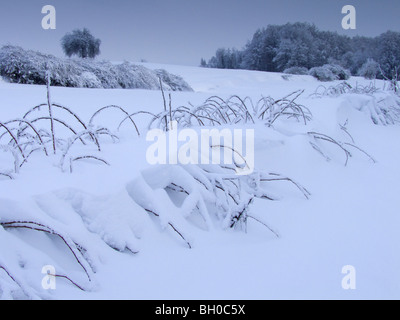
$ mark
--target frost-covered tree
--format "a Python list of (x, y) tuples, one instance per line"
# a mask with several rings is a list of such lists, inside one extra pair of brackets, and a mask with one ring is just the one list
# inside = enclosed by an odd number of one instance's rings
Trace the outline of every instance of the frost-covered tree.
[(379, 36), (378, 40), (377, 57), (377, 61), (381, 67), (383, 75), (382, 76), (386, 78), (392, 79), (396, 77), (397, 70), (400, 68), (400, 33), (398, 32), (389, 31)]
[(261, 29), (257, 30), (253, 37), (251, 41), (247, 43), (243, 53), (243, 59), (242, 66), (244, 69), (264, 71), (269, 71), (273, 72), (276, 71), (276, 65), (274, 61), (276, 54), (276, 49), (279, 45), (280, 39), (279, 30), (279, 26), (274, 26), (270, 25), (265, 29)]
[(351, 46), (350, 51), (343, 56), (341, 60), (343, 66), (351, 70), (352, 74), (359, 74), (361, 66), (366, 63), (368, 59), (373, 59), (378, 62), (376, 53), (377, 47), (377, 42), (378, 44), (377, 38), (373, 38), (357, 36), (351, 39), (350, 46)]
[(200, 67), (207, 67), (207, 63), (205, 59), (203, 58), (201, 58)]
[(81, 58), (94, 58), (100, 54), (100, 50), (101, 40), (96, 38), (92, 35), (88, 29), (84, 28), (83, 30), (76, 29), (70, 33), (66, 34), (61, 40), (62, 47), (65, 54), (69, 57), (76, 55)]
[(241, 68), (242, 56), (242, 52), (234, 48), (230, 49), (223, 48), (219, 48), (216, 52), (216, 55), (210, 59), (208, 63), (205, 63), (204, 59), (202, 59), (201, 66), (205, 66), (213, 68), (226, 69), (237, 69)]
[(358, 73), (358, 75), (370, 80), (376, 79), (380, 71), (380, 67), (378, 63), (373, 59), (368, 59), (367, 62), (364, 63), (360, 69)]
[[(286, 69), (292, 67), (303, 67), (308, 69), (316, 66), (320, 66), (327, 63), (329, 58), (339, 60), (346, 52), (350, 50), (349, 42), (350, 38), (338, 35), (337, 33), (320, 31), (313, 25), (306, 23), (290, 23), (283, 25), (270, 25), (266, 28), (258, 29), (242, 51), (233, 52), (240, 57), (240, 68), (244, 69), (275, 72), (281, 72)], [(226, 51), (219, 49), (214, 57), (210, 60), (210, 67), (221, 67), (221, 57), (225, 59), (223, 63), (225, 67), (230, 65), (226, 61)]]
[[(299, 22), (282, 25), (270, 25), (255, 32), (252, 39), (248, 42), (242, 50), (218, 49), (215, 56), (211, 58), (206, 66), (214, 68), (242, 69), (275, 72), (282, 72), (287, 69), (297, 67), (309, 69), (326, 65), (336, 65), (350, 71), (352, 75), (360, 74), (362, 66), (370, 59), (374, 59), (382, 68), (382, 74), (378, 74), (378, 78), (394, 79), (400, 68), (400, 32), (389, 31), (377, 37), (365, 37), (357, 36), (352, 38), (344, 35), (340, 35), (336, 32), (318, 30), (313, 24)], [(346, 78), (348, 73), (331, 74), (326, 68), (313, 71), (327, 79), (336, 76), (340, 78)]]

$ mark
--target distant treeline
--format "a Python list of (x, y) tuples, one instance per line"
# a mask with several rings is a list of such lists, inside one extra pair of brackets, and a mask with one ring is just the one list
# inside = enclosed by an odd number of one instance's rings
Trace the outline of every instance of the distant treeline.
[(274, 72), (282, 72), (295, 68), (310, 69), (328, 64), (338, 65), (350, 71), (352, 75), (365, 75), (371, 78), (375, 77), (380, 78), (386, 77), (392, 79), (400, 68), (400, 32), (389, 31), (376, 37), (350, 37), (333, 32), (318, 30), (316, 26), (308, 23), (289, 23), (284, 25), (270, 25), (266, 28), (257, 30), (253, 36), (252, 40), (248, 42), (242, 50), (221, 48), (217, 50), (215, 56), (208, 61), (201, 59), (201, 66), (213, 68), (254, 70)]

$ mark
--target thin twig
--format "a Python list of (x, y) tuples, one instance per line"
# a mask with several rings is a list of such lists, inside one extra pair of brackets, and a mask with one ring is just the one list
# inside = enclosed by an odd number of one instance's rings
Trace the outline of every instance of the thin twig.
[[(189, 241), (183, 236), (181, 232), (179, 232), (177, 228), (170, 222), (168, 222), (168, 225), (183, 239), (191, 250), (192, 247)], [(154, 215), (158, 217), (159, 217), (159, 214), (158, 214), (152, 210), (151, 210), (144, 208), (145, 211)]]
[(48, 109), (51, 127), (51, 131), (53, 147), (54, 154), (56, 154), (56, 145), (54, 127), (54, 123), (52, 111), (52, 107), (50, 91), (50, 83), (51, 79), (50, 78), (50, 73), (51, 72), (47, 71), (47, 81), (46, 85), (47, 91), (47, 99)]
[(274, 230), (264, 222), (258, 219), (251, 215), (247, 215), (247, 217), (252, 219), (258, 222), (264, 226), (270, 231), (278, 238), (280, 238), (280, 235)]
[[(10, 222), (1, 222), (0, 224), (4, 229), (13, 228), (19, 228), (28, 229), (36, 231), (43, 232), (58, 236), (61, 239), (71, 252), (75, 258), (77, 262), (82, 268), (90, 281), (91, 281), (91, 278), (87, 270), (83, 264), (78, 257), (75, 251), (66, 239), (66, 238), (59, 233), (52, 229), (40, 223), (35, 222), (31, 221), (12, 221)], [(29, 226), (32, 225), (34, 226)]]

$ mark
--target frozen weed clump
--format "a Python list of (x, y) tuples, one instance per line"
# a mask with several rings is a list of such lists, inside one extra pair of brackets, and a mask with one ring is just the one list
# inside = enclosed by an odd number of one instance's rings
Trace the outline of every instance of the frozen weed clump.
[(369, 115), (373, 123), (377, 125), (392, 125), (400, 122), (400, 100), (396, 94), (393, 94), (392, 89), (388, 92), (383, 89), (379, 89), (374, 82), (370, 82), (369, 85), (361, 85), (357, 83), (354, 87), (345, 81), (328, 87), (321, 85), (316, 90), (311, 96), (315, 98), (332, 97), (338, 97), (347, 94), (351, 94), (360, 95), (361, 98), (357, 99), (348, 98), (350, 106)]
[(150, 123), (149, 128), (159, 128), (167, 131), (169, 122), (176, 121), (180, 127), (203, 126), (215, 126), (245, 124), (253, 124), (260, 122), (270, 126), (279, 118), (286, 119), (292, 119), (305, 124), (312, 119), (312, 115), (308, 108), (296, 102), (299, 97), (304, 91), (298, 90), (280, 99), (276, 100), (271, 97), (263, 97), (255, 102), (249, 97), (242, 98), (236, 95), (234, 95), (227, 99), (224, 99), (218, 96), (211, 96), (202, 104), (198, 106), (182, 106), (173, 109), (171, 106), (171, 97), (167, 108), (166, 98), (164, 101), (164, 111), (154, 116)]
[[(370, 160), (374, 163), (376, 163), (375, 159), (366, 152), (354, 144), (354, 141), (350, 134), (350, 138), (352, 139), (352, 143), (344, 142), (339, 141), (325, 134), (320, 133), (316, 132), (308, 132), (307, 134), (311, 139), (309, 142), (313, 149), (317, 151), (323, 157), (329, 162), (331, 158), (321, 142), (327, 142), (338, 148), (343, 152), (345, 156), (345, 160), (344, 165), (347, 166), (349, 159), (354, 156), (351, 150), (355, 150), (363, 154)], [(349, 134), (343, 126), (342, 129), (343, 130), (349, 135)]]
[[(36, 106), (32, 108), (20, 119), (14, 119), (0, 124), (0, 144), (1, 150), (11, 153), (14, 159), (13, 170), (0, 170), (0, 177), (13, 179), (15, 174), (19, 173), (21, 167), (28, 162), (29, 157), (36, 152), (43, 152), (46, 156), (50, 156), (50, 151), (55, 156), (60, 156), (59, 167), (65, 171), (65, 163), (69, 163), (69, 169), (72, 173), (72, 166), (74, 162), (84, 160), (94, 160), (100, 163), (108, 164), (108, 162), (95, 154), (101, 151), (100, 136), (109, 136), (114, 142), (119, 138), (112, 131), (105, 127), (99, 126), (95, 127), (93, 121), (96, 115), (106, 109), (112, 107), (105, 107), (100, 109), (95, 113), (87, 124), (75, 113), (70, 108), (52, 102), (50, 92), (50, 79), (48, 79), (47, 90), (47, 102)], [(84, 154), (72, 155), (72, 147), (78, 143), (88, 148), (91, 145), (92, 152)], [(120, 107), (114, 107), (126, 114), (129, 114)], [(137, 133), (139, 134), (135, 122), (131, 119), (132, 123), (135, 127)], [(71, 136), (67, 139), (61, 137), (67, 136)]]
[(159, 218), (161, 225), (165, 228), (170, 227), (183, 239), (188, 247), (193, 247), (190, 240), (189, 223), (187, 219), (193, 215), (200, 217), (203, 227), (208, 230), (214, 230), (215, 220), (223, 229), (232, 228), (246, 229), (248, 218), (251, 218), (267, 227), (275, 236), (279, 237), (278, 233), (265, 223), (262, 218), (253, 216), (249, 210), (255, 199), (263, 199), (273, 201), (279, 200), (280, 196), (274, 193), (271, 183), (279, 181), (290, 183), (308, 200), (310, 193), (305, 188), (291, 179), (275, 173), (256, 172), (247, 176), (240, 176), (235, 173), (235, 165), (175, 165), (171, 166), (155, 166), (143, 172), (140, 177), (128, 184), (127, 189), (131, 197), (150, 214)]
[(370, 82), (370, 84), (366, 86), (361, 85), (357, 83), (356, 86), (351, 86), (348, 82), (344, 81), (342, 82), (328, 87), (321, 85), (317, 87), (316, 91), (310, 96), (320, 98), (325, 97), (337, 97), (341, 95), (350, 93), (357, 94), (361, 94), (372, 95), (380, 91), (376, 86), (374, 82)]

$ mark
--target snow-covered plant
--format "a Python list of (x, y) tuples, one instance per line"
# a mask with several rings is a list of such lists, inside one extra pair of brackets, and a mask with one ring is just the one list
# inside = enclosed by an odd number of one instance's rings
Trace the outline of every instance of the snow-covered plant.
[(396, 95), (400, 96), (400, 85), (399, 81), (400, 81), (399, 69), (396, 65), (392, 71), (392, 73), (390, 77), (386, 76), (383, 70), (381, 69), (380, 68), (380, 72), (382, 76), (389, 85), (388, 88), (389, 90), (394, 92)]
[(356, 94), (360, 95), (360, 98), (356, 98), (346, 97), (351, 100), (350, 102), (351, 107), (367, 114), (375, 125), (392, 125), (400, 122), (400, 100), (397, 95), (378, 88), (374, 82), (370, 82), (369, 85), (362, 85), (357, 83), (354, 87), (347, 82), (343, 82), (327, 87), (326, 87), (321, 84), (311, 96), (316, 98), (329, 97), (337, 97), (346, 94)]
[(168, 128), (168, 123), (172, 121), (177, 121), (180, 127), (231, 125), (261, 122), (271, 126), (278, 118), (294, 119), (305, 124), (312, 119), (312, 115), (308, 108), (296, 102), (298, 98), (304, 91), (298, 90), (280, 99), (275, 100), (271, 97), (263, 97), (255, 102), (249, 97), (242, 98), (236, 95), (232, 96), (226, 100), (218, 96), (211, 96), (202, 104), (198, 106), (182, 106), (173, 109), (171, 105), (171, 99), (168, 106), (164, 98), (164, 111), (154, 116), (150, 123), (149, 128), (155, 127), (164, 129)]
[(323, 82), (327, 82), (337, 80), (337, 78), (335, 74), (330, 69), (322, 67), (314, 67), (309, 70), (309, 75), (310, 75)]
[(265, 120), (267, 125), (271, 126), (280, 118), (290, 119), (294, 119), (298, 122), (302, 122), (305, 126), (312, 118), (312, 114), (309, 109), (305, 106), (296, 102), (296, 101), (304, 92), (304, 90), (299, 90), (293, 92), (286, 96), (281, 99), (275, 100), (270, 97), (264, 97), (259, 100), (256, 109), (257, 117), (262, 120)]
[(284, 70), (283, 73), (287, 74), (296, 75), (308, 75), (308, 69), (304, 67), (298, 67), (294, 66), (296, 67), (291, 67)]
[(315, 67), (310, 69), (309, 74), (319, 80), (325, 82), (337, 80), (348, 80), (351, 76), (351, 72), (342, 67), (338, 65), (328, 64), (326, 64), (320, 67)]
[[(350, 134), (352, 143), (339, 141), (325, 134), (316, 132), (308, 132), (307, 134), (310, 138), (309, 142), (312, 147), (328, 161), (331, 161), (331, 156), (329, 156), (329, 152), (325, 146), (321, 142), (327, 143), (338, 148), (344, 153), (345, 157), (344, 165), (347, 166), (349, 159), (353, 156), (353, 152), (350, 150), (356, 150), (361, 153), (365, 155), (368, 159), (375, 163), (376, 162), (373, 157), (363, 150), (354, 144), (354, 141)], [(342, 129), (349, 135), (346, 129), (342, 125)]]
[(289, 178), (275, 173), (256, 172), (247, 176), (236, 175), (236, 165), (171, 165), (169, 166), (156, 166), (146, 170), (136, 179), (127, 185), (128, 192), (133, 199), (150, 214), (159, 217), (161, 225), (165, 228), (170, 227), (185, 241), (188, 247), (192, 248), (187, 218), (198, 215), (201, 219), (200, 226), (213, 231), (216, 223), (223, 228), (238, 228), (246, 229), (248, 219), (251, 218), (262, 224), (279, 237), (277, 233), (259, 218), (252, 216), (250, 208), (256, 198), (274, 201), (281, 198), (273, 192), (273, 183), (281, 181), (290, 183), (302, 193), (304, 197), (308, 199), (310, 194), (306, 189), (296, 182)]
[[(47, 102), (31, 108), (21, 119), (14, 119), (0, 124), (0, 146), (2, 150), (11, 153), (14, 159), (14, 167), (13, 172), (18, 174), (21, 167), (28, 162), (28, 158), (36, 151), (42, 151), (48, 157), (50, 149), (54, 155), (60, 157), (59, 165), (61, 169), (65, 171), (65, 163), (69, 163), (69, 169), (72, 173), (72, 166), (74, 162), (82, 160), (93, 160), (105, 164), (109, 163), (94, 153), (92, 152), (101, 152), (100, 139), (101, 136), (109, 136), (114, 142), (119, 138), (112, 131), (105, 127), (100, 126), (94, 127), (93, 120), (96, 115), (108, 107), (101, 109), (95, 113), (87, 124), (75, 113), (67, 107), (51, 102), (50, 89), (49, 83), (47, 86)], [(71, 150), (77, 141), (87, 147), (89, 142), (96, 147), (90, 153), (78, 154), (72, 155)], [(2, 177), (13, 178), (11, 171), (0, 171)], [(63, 138), (66, 134), (71, 136), (66, 140)], [(131, 120), (137, 129), (136, 124)]]
[(154, 71), (161, 80), (163, 84), (164, 83), (168, 85), (172, 90), (173, 91), (193, 91), (193, 89), (186, 83), (182, 77), (172, 74), (163, 69), (158, 69)]
[[(0, 300), (7, 299), (52, 299), (52, 290), (48, 290), (43, 286), (43, 282), (47, 285), (46, 278), (58, 282), (63, 283), (84, 291), (91, 291), (96, 289), (96, 274), (106, 251), (117, 251), (132, 254), (138, 253), (137, 244), (137, 225), (140, 220), (141, 210), (130, 198), (124, 190), (105, 197), (97, 197), (75, 189), (63, 189), (54, 192), (36, 196), (34, 200), (26, 203), (22, 200), (16, 201), (0, 199), (0, 243), (5, 244), (2, 248), (0, 259)], [(51, 273), (42, 274), (41, 270), (45, 266), (53, 267)], [(40, 241), (39, 246), (35, 240)]]
[(63, 270), (63, 274), (52, 274), (51, 276), (55, 278), (62, 278), (67, 280), (72, 284), (81, 290), (88, 290), (93, 277), (94, 273), (85, 257), (85, 245), (76, 241), (71, 239), (68, 235), (49, 226), (48, 221), (44, 222), (8, 219), (3, 216), (0, 222), (0, 238), (8, 243), (13, 249), (8, 252), (0, 258), (0, 268), (5, 272), (6, 276), (0, 275), (0, 298), (5, 297), (14, 298), (16, 294), (19, 294), (21, 299), (40, 299), (40, 294), (33, 288), (32, 284), (26, 282), (23, 275), (24, 271), (24, 264), (21, 263), (25, 260), (32, 264), (33, 259), (20, 255), (26, 254), (29, 250), (23, 242), (6, 231), (18, 229), (25, 229), (50, 235), (59, 238), (74, 257), (77, 263), (82, 269), (87, 278), (85, 284), (79, 284), (75, 281)]
[(369, 85), (362, 85), (358, 83), (353, 87), (349, 82), (344, 81), (332, 86), (327, 87), (323, 85), (318, 86), (314, 93), (310, 96), (319, 98), (324, 97), (337, 97), (341, 95), (350, 93), (372, 95), (380, 90), (376, 86), (374, 82), (370, 82)]
[(360, 111), (367, 113), (370, 117), (373, 123), (377, 125), (393, 125), (400, 122), (400, 100), (395, 94), (390, 94), (383, 97), (379, 97), (378, 99), (372, 99), (360, 106)]

